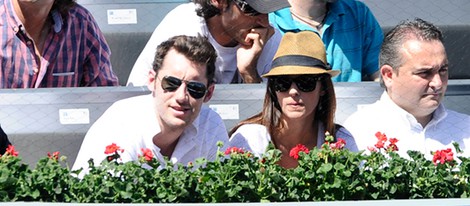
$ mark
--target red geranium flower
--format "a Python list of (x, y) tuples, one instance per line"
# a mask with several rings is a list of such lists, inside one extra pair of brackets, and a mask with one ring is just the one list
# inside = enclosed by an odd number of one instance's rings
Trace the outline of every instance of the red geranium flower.
[(14, 146), (10, 144), (6, 149), (5, 155), (9, 155), (8, 154), (12, 156), (18, 156), (19, 153), (15, 150)]
[(453, 153), (451, 149), (452, 148), (448, 148), (444, 150), (439, 150), (435, 152), (434, 151), (433, 162), (436, 166), (438, 163), (443, 164), (446, 162), (450, 162), (454, 160)]
[(153, 155), (152, 151), (148, 148), (141, 148), (141, 150), (143, 154), (144, 155), (139, 155), (139, 158), (142, 157), (146, 160), (145, 161), (149, 162), (153, 159)]
[(57, 150), (56, 152), (53, 152), (52, 155), (49, 151), (47, 154), (48, 158), (52, 160), (56, 160), (57, 161), (59, 157), (59, 153), (60, 154)]
[(309, 153), (309, 149), (304, 145), (300, 144), (298, 144), (290, 150), (290, 154), (288, 154), (292, 157), (297, 160), (299, 157), (299, 153), (302, 152), (306, 153), (307, 154)]
[(345, 140), (341, 138), (340, 139), (339, 137), (335, 143), (331, 143), (330, 146), (331, 149), (343, 149), (346, 144)]
[(389, 141), (390, 143), (388, 147), (387, 148), (388, 151), (398, 151), (398, 148), (396, 144), (398, 141), (398, 139), (394, 138), (390, 138)]
[(113, 154), (119, 151), (119, 152), (123, 153), (121, 152), (124, 152), (124, 149), (122, 149), (114, 143), (113, 143), (110, 145), (106, 146), (105, 152), (103, 153), (108, 154)]
[(226, 155), (233, 154), (231, 153), (239, 154), (243, 154), (246, 152), (241, 148), (234, 147), (230, 147), (226, 149), (225, 154)]
[[(377, 132), (375, 135), (377, 139), (377, 143), (373, 146), (376, 148), (368, 147), (369, 151), (374, 152), (375, 152), (382, 149), (386, 149), (386, 152), (390, 152), (397, 151), (399, 150), (397, 145), (395, 144), (399, 141), (398, 140), (397, 138), (388, 138), (385, 133)], [(386, 146), (387, 139), (389, 142), (388, 146)]]
[(385, 143), (387, 140), (387, 138), (385, 134), (380, 132), (378, 132), (374, 135), (376, 136), (378, 140), (376, 144), (375, 145), (376, 148), (380, 149), (384, 148)]
[(367, 149), (372, 152), (377, 152), (377, 149), (375, 147), (369, 146), (368, 145)]

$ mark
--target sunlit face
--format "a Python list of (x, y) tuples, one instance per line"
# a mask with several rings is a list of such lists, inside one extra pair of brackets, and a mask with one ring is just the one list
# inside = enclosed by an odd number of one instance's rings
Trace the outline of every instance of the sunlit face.
[(447, 88), (448, 80), (448, 62), (444, 46), (440, 41), (431, 41), (409, 40), (403, 44), (401, 52), (403, 56), (403, 64), (399, 69), (398, 73), (393, 72), (391, 79), (386, 84), (388, 92), (393, 101), (398, 105), (416, 117), (424, 117), (430, 115), (438, 106), (442, 100)]
[(251, 31), (252, 29), (259, 28), (265, 28), (270, 27), (268, 18), (268, 14), (260, 14), (255, 16), (251, 16), (247, 14), (245, 14), (235, 2), (231, 2), (231, 0), (227, 0), (229, 6), (222, 10), (221, 17), (221, 25), (220, 25), (223, 29), (223, 34), (230, 36), (233, 41), (243, 45), (250, 45), (253, 43), (245, 41), (246, 37)]
[(151, 71), (149, 75), (149, 88), (152, 92), (155, 104), (154, 104), (157, 117), (162, 128), (177, 129), (181, 129), (192, 123), (199, 113), (203, 103), (209, 100), (214, 88), (214, 85), (209, 86), (208, 91), (204, 97), (197, 99), (190, 95), (187, 89), (188, 84), (183, 82), (175, 91), (165, 91), (162, 87), (162, 79), (166, 76), (171, 76), (183, 80), (200, 82), (207, 86), (208, 80), (206, 77), (206, 64), (194, 64), (183, 55), (172, 49), (167, 54), (164, 59), (161, 67), (156, 78), (155, 77), (155, 72)]
[(279, 104), (282, 110), (282, 118), (287, 121), (312, 121), (315, 117), (315, 110), (318, 105), (320, 97), (322, 94), (321, 81), (315, 81), (316, 86), (315, 90), (308, 92), (304, 92), (300, 90), (298, 86), (293, 82), (290, 87), (287, 91), (283, 92), (277, 91), (276, 94)]

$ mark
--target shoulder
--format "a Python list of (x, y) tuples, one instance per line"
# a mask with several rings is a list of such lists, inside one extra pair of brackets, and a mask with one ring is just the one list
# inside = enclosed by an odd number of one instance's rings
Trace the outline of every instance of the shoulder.
[(227, 130), (225, 126), (225, 124), (219, 114), (211, 109), (204, 105), (203, 105), (197, 118), (197, 119), (194, 120), (193, 125), (199, 130), (204, 131), (208, 131), (201, 134), (203, 134), (207, 137), (217, 136), (219, 138), (228, 139), (228, 135)]
[(268, 145), (271, 140), (271, 138), (265, 126), (258, 124), (246, 124), (239, 127), (232, 135), (229, 142), (229, 146), (233, 146), (245, 149), (252, 152), (257, 156), (261, 156), (265, 151)]
[(346, 120), (345, 123), (345, 127), (347, 122), (355, 121), (357, 120), (366, 118), (366, 119), (374, 116), (379, 115), (380, 111), (381, 111), (380, 106), (378, 102), (376, 102), (371, 104), (365, 105), (363, 105), (357, 108), (357, 110), (350, 115)]
[(354, 151), (358, 151), (358, 147), (357, 146), (354, 138), (352, 134), (344, 127), (340, 125), (337, 125), (337, 130), (335, 134), (336, 141), (339, 138), (343, 139), (346, 143), (346, 148), (349, 150)]
[(185, 18), (190, 17), (194, 17), (194, 18), (198, 17), (196, 13), (196, 10), (197, 6), (195, 3), (191, 2), (187, 3), (184, 3), (179, 5), (170, 11), (166, 16), (178, 19), (183, 19), (188, 20)]
[(106, 110), (105, 114), (108, 115), (114, 115), (131, 117), (140, 115), (143, 113), (147, 113), (148, 115), (149, 109), (153, 108), (151, 104), (152, 104), (152, 102), (151, 95), (138, 95), (140, 96), (131, 97), (119, 100), (115, 102)]
[[(454, 110), (446, 109), (447, 114), (445, 122), (446, 121), (448, 121), (455, 125), (466, 125), (469, 127), (470, 127), (470, 116), (466, 114), (455, 111)], [(466, 129), (470, 129), (470, 128), (468, 128)]]
[(338, 7), (339, 6), (344, 8), (353, 9), (357, 11), (368, 11), (369, 9), (367, 5), (364, 2), (356, 0), (339, 0), (335, 3)]
[(211, 120), (212, 122), (217, 121), (223, 121), (219, 114), (207, 106), (205, 105), (204, 104), (201, 108), (198, 118), (201, 120), (199, 121), (204, 121)]
[(237, 133), (243, 132), (258, 133), (266, 133), (268, 132), (266, 127), (262, 125), (258, 124), (245, 124), (241, 126), (234, 132)]
[[(175, 8), (166, 14), (162, 21), (158, 25), (154, 31), (151, 38), (159, 39), (156, 43), (163, 41), (172, 36), (179, 35), (189, 35), (193, 36), (199, 33), (203, 33), (202, 29), (205, 24), (204, 18), (198, 16), (196, 12), (196, 5), (191, 2), (179, 5)], [(152, 46), (152, 51), (156, 48)]]
[(81, 5), (77, 3), (76, 5), (71, 8), (70, 7), (69, 13), (69, 17), (75, 19), (90, 21), (90, 20), (94, 21), (92, 13), (87, 9)]
[[(364, 23), (363, 21), (369, 20), (370, 19), (376, 21), (374, 16), (370, 9), (369, 8), (364, 2), (356, 0), (338, 0), (337, 2), (332, 4), (333, 5), (329, 8), (333, 11), (331, 12), (340, 15), (345, 15), (343, 19), (351, 21), (354, 20)], [(349, 18), (354, 18), (352, 19), (347, 19)]]
[(145, 105), (150, 105), (152, 98), (153, 97), (149, 94), (145, 95), (140, 95), (119, 100), (112, 104), (112, 107), (124, 107), (131, 106), (140, 107), (140, 105), (147, 104)]

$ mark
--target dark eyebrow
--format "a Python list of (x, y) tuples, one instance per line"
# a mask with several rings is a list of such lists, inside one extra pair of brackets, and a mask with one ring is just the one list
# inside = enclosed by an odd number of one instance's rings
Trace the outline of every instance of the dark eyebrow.
[(447, 63), (444, 64), (438, 69), (447, 68), (449, 67), (449, 64)]

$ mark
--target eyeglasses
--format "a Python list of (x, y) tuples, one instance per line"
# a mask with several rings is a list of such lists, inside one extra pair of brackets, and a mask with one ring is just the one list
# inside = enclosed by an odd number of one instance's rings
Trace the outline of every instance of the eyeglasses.
[(261, 13), (252, 8), (248, 3), (243, 0), (233, 0), (233, 1), (237, 6), (245, 15), (252, 16), (256, 16), (261, 14)]
[(200, 82), (183, 80), (180, 79), (172, 76), (164, 76), (162, 80), (161, 81), (161, 85), (163, 90), (171, 92), (175, 91), (180, 87), (183, 82), (186, 83), (188, 92), (193, 98), (198, 99), (202, 98), (206, 93), (207, 90), (206, 85)]
[(292, 83), (294, 82), (299, 90), (303, 92), (310, 92), (315, 90), (317, 81), (323, 79), (324, 76), (312, 75), (301, 75), (293, 78), (288, 76), (279, 76), (273, 77), (271, 78), (273, 82), (273, 87), (274, 91), (283, 92), (284, 92), (288, 91), (291, 87)]

